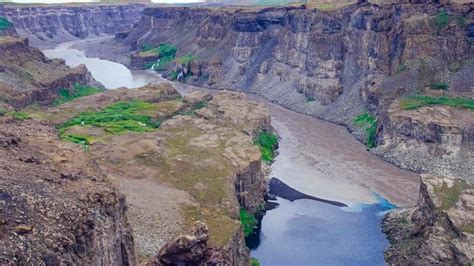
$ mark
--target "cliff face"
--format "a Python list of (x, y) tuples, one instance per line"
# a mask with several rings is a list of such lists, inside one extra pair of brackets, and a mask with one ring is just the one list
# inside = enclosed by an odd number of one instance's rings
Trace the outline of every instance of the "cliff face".
[(474, 237), (473, 233), (474, 217), (474, 191), (472, 187), (463, 181), (455, 178), (445, 178), (422, 174), (419, 198), (416, 208), (394, 211), (386, 215), (383, 222), (383, 229), (392, 245), (385, 254), (387, 262), (392, 265), (428, 265), (439, 264), (462, 265), (471, 265), (474, 261)]
[[(125, 40), (138, 50), (144, 44), (169, 43), (177, 45), (179, 55), (195, 54), (202, 65), (201, 75), (205, 78), (199, 82), (217, 88), (227, 88), (259, 94), (295, 110), (317, 115), (338, 122), (347, 122), (352, 118), (350, 110), (359, 110), (365, 101), (360, 95), (379, 78), (394, 73), (399, 65), (408, 61), (428, 57), (436, 57), (450, 64), (461, 62), (470, 57), (473, 52), (470, 42), (469, 25), (454, 23), (447, 28), (440, 30), (435, 26), (430, 26), (429, 18), (434, 17), (442, 10), (447, 10), (454, 17), (463, 17), (466, 24), (472, 19), (472, 4), (460, 5), (413, 4), (409, 3), (377, 6), (366, 2), (331, 11), (322, 11), (303, 8), (271, 8), (255, 10), (163, 8), (146, 8), (139, 23)], [(304, 104), (305, 98), (318, 100), (311, 104)]]
[(2, 166), (0, 172), (0, 265), (22, 265), (29, 264), (42, 265), (78, 264), (85, 265), (133, 265), (135, 261), (131, 229), (127, 221), (124, 195), (108, 182), (87, 155), (81, 151), (81, 147), (71, 144), (64, 143), (57, 137), (56, 128), (34, 121), (19, 121), (6, 117), (0, 117), (0, 161)]
[[(247, 265), (250, 258), (244, 239), (239, 219), (240, 209), (255, 213), (263, 207), (266, 191), (266, 183), (261, 168), (260, 151), (253, 143), (253, 138), (262, 130), (270, 130), (270, 116), (264, 106), (247, 100), (244, 95), (233, 93), (210, 94), (198, 91), (182, 98), (169, 84), (150, 85), (134, 90), (123, 89), (111, 90), (82, 98), (56, 107), (32, 111), (28, 114), (35, 119), (47, 120), (59, 127), (67, 124), (84, 111), (99, 112), (95, 117), (100, 117), (105, 107), (137, 103), (128, 113), (144, 106), (136, 115), (151, 115), (150, 121), (138, 123), (139, 128), (123, 134), (116, 134), (114, 128), (122, 123), (89, 124), (89, 119), (81, 118), (83, 122), (60, 128), (61, 136), (66, 139), (78, 137), (88, 142), (88, 155), (97, 162), (96, 166), (120, 187), (120, 191), (126, 195), (130, 222), (133, 229), (136, 253), (139, 262), (146, 262), (156, 265), (184, 262), (188, 264), (209, 263), (221, 263), (235, 265)], [(205, 224), (197, 229), (197, 233), (192, 232), (197, 220)], [(151, 128), (152, 121), (160, 121), (159, 128)], [(129, 128), (137, 123), (129, 120)]]
[(16, 27), (18, 34), (29, 38), (31, 43), (36, 47), (51, 47), (58, 43), (71, 40), (89, 38), (106, 35), (113, 35), (120, 32), (129, 31), (139, 19), (144, 6), (143, 4), (132, 4), (128, 5), (112, 5), (76, 6), (72, 5), (68, 6), (5, 6), (0, 9), (0, 15), (5, 17), (11, 21)]
[(0, 38), (0, 100), (16, 107), (23, 107), (33, 103), (46, 104), (50, 104), (57, 96), (58, 91), (62, 88), (68, 88), (77, 83), (82, 84), (88, 84), (93, 81), (87, 69), (82, 65), (75, 68), (70, 68), (61, 61), (47, 59), (42, 52), (29, 46), (28, 39), (14, 36), (4, 36)]
[[(439, 3), (435, 1), (402, 1), (378, 5), (363, 1), (355, 4), (322, 11), (308, 6), (255, 9), (223, 8), (219, 9), (187, 8), (146, 8), (140, 21), (122, 42), (139, 51), (146, 44), (167, 43), (178, 47), (177, 62), (184, 61), (182, 56), (192, 55), (192, 61), (183, 65), (170, 63), (171, 70), (181, 71), (189, 77), (186, 82), (212, 87), (255, 93), (293, 110), (316, 116), (334, 122), (347, 125), (361, 141), (367, 135), (353, 122), (357, 116), (367, 111), (378, 118), (375, 126), (374, 143), (381, 146), (373, 151), (386, 159), (408, 169), (436, 174), (451, 174), (472, 181), (472, 127), (474, 123), (471, 112), (443, 106), (425, 107), (409, 112), (400, 107), (400, 100), (415, 94), (426, 95), (430, 97), (460, 97), (473, 100), (474, 70), (471, 59), (474, 54), (473, 38), (474, 4)], [(442, 83), (450, 88), (440, 92), (430, 87)], [(429, 117), (433, 112), (440, 114), (434, 120)], [(413, 148), (406, 147), (408, 143), (414, 143)]]

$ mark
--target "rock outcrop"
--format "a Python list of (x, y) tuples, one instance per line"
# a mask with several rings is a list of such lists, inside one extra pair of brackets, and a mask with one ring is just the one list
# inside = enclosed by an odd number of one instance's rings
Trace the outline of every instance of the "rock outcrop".
[[(204, 92), (194, 92), (182, 98), (169, 84), (147, 86), (133, 90), (121, 89), (108, 91), (85, 97), (56, 107), (30, 111), (29, 115), (36, 119), (46, 120), (58, 126), (63, 138), (80, 138), (87, 142), (88, 155), (97, 162), (97, 167), (110, 179), (115, 181), (127, 198), (129, 218), (134, 234), (136, 254), (139, 262), (170, 264), (170, 260), (190, 260), (188, 264), (211, 263), (222, 263), (236, 265), (246, 265), (250, 259), (238, 216), (242, 208), (254, 214), (261, 210), (266, 192), (266, 184), (262, 170), (260, 150), (253, 143), (253, 138), (263, 130), (270, 130), (270, 116), (264, 105), (247, 100), (243, 94), (225, 91), (214, 96)], [(142, 123), (143, 128), (120, 134), (114, 133), (114, 127), (120, 127), (120, 121), (115, 124), (89, 124), (88, 119), (72, 126), (64, 126), (84, 111), (100, 112), (112, 104), (135, 103), (144, 108), (138, 115), (150, 115), (150, 121), (161, 121), (158, 128), (152, 128)], [(208, 233), (206, 237), (188, 236), (197, 220), (207, 225)], [(123, 121), (132, 127), (136, 121)]]
[(114, 5), (102, 4), (88, 6), (78, 5), (61, 5), (46, 6), (16, 5), (0, 7), (0, 16), (4, 16), (14, 24), (18, 33), (22, 36), (27, 36), (34, 47), (51, 47), (58, 43), (72, 40), (88, 38), (107, 35), (113, 35), (117, 33), (129, 31), (139, 19), (145, 4), (116, 4)]
[(60, 89), (65, 88), (69, 88), (76, 83), (81, 84), (88, 84), (93, 81), (92, 77), (84, 65), (73, 68), (66, 66), (63, 61), (47, 59), (42, 52), (29, 46), (28, 39), (22, 37), (6, 36), (0, 36), (0, 100), (16, 107), (23, 107), (32, 103), (45, 104), (51, 104), (57, 96)]
[(461, 180), (455, 178), (441, 177), (429, 175), (422, 175), (419, 198), (417, 206), (413, 208), (393, 211), (386, 215), (383, 221), (383, 230), (387, 235), (392, 246), (385, 253), (387, 262), (392, 265), (431, 265), (436, 264), (459, 265), (471, 265), (474, 261), (474, 190), (472, 186)]
[(89, 159), (80, 146), (69, 143), (65, 143), (58, 138), (55, 127), (31, 120), (19, 121), (5, 116), (0, 119), (0, 265), (135, 265), (133, 238), (130, 226), (127, 221), (125, 198), (104, 176), (98, 169), (94, 161)]

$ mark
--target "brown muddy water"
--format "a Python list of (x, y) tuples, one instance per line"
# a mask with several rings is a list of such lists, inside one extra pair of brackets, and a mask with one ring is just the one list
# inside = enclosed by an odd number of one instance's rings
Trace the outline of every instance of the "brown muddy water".
[[(366, 150), (365, 146), (357, 141), (344, 127), (290, 111), (267, 101), (260, 97), (249, 95), (253, 99), (265, 103), (271, 112), (273, 126), (280, 136), (279, 154), (272, 166), (271, 177), (276, 177), (293, 188), (314, 197), (345, 203), (349, 207), (340, 207), (317, 201), (304, 199), (291, 202), (278, 197), (274, 202), (279, 206), (267, 212), (259, 226), (259, 231), (247, 239), (247, 243), (255, 257), (264, 265), (384, 265), (383, 252), (388, 246), (388, 242), (381, 230), (381, 216), (387, 211), (397, 206), (410, 206), (415, 204), (419, 182), (418, 175), (401, 169), (380, 159)], [(76, 42), (62, 43), (54, 49), (44, 51), (49, 58), (63, 58), (70, 67), (85, 64), (95, 79), (102, 83), (108, 89), (123, 87), (135, 88), (150, 83), (168, 82), (152, 71), (131, 71), (121, 64), (96, 58), (87, 58), (83, 51), (72, 48)], [(199, 88), (179, 83), (172, 83), (183, 94)]]

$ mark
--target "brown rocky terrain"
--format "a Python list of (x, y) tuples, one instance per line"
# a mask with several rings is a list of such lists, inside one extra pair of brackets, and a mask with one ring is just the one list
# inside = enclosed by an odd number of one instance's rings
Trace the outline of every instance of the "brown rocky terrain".
[[(112, 90), (85, 97), (51, 108), (27, 108), (28, 116), (60, 126), (60, 136), (80, 136), (88, 141), (85, 155), (95, 162), (95, 166), (127, 196), (128, 216), (133, 232), (136, 254), (139, 262), (165, 263), (177, 244), (188, 237), (182, 233), (192, 233), (195, 222), (203, 222), (206, 229), (205, 241), (199, 237), (202, 254), (197, 259), (189, 254), (187, 263), (206, 262), (245, 265), (249, 259), (249, 252), (245, 244), (239, 221), (239, 210), (245, 209), (252, 213), (260, 211), (263, 205), (266, 191), (266, 184), (262, 171), (259, 149), (253, 143), (253, 138), (263, 130), (271, 130), (269, 114), (262, 104), (250, 102), (241, 94), (228, 92), (213, 95), (203, 92), (195, 92), (183, 98), (169, 85), (148, 85), (134, 90), (122, 89)], [(135, 132), (114, 133), (107, 127), (84, 125), (74, 125), (62, 130), (61, 125), (85, 111), (100, 112), (105, 106), (136, 101), (145, 101), (147, 107), (142, 114), (151, 115), (153, 119), (163, 121), (158, 129)], [(192, 247), (185, 252), (193, 254), (199, 249)]]
[(126, 215), (125, 196), (110, 184), (92, 159), (77, 145), (60, 141), (55, 128), (47, 124), (31, 120), (19, 121), (10, 117), (0, 117), (0, 265), (52, 265), (77, 264), (126, 265), (135, 264), (133, 239)]
[(76, 83), (81, 84), (87, 84), (94, 82), (86, 68), (82, 65), (75, 68), (70, 68), (64, 64), (62, 60), (51, 60), (46, 58), (42, 52), (29, 46), (28, 39), (22, 37), (10, 36), (0, 36), (0, 99), (4, 102), (17, 107), (23, 107), (32, 103), (47, 104), (51, 104), (57, 96), (59, 90), (63, 88), (69, 88)]
[(392, 212), (385, 217), (383, 224), (383, 230), (387, 235), (392, 245), (385, 255), (388, 263), (392, 265), (432, 265), (436, 264), (455, 265), (471, 265), (474, 260), (474, 190), (472, 186), (457, 178), (440, 177), (429, 175), (421, 175), (421, 182), (419, 199), (416, 207)]

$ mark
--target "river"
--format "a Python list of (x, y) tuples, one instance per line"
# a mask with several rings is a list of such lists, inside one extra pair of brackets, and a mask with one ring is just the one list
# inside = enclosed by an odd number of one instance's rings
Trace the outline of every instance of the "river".
[[(258, 232), (247, 239), (253, 257), (257, 258), (263, 265), (384, 265), (383, 251), (388, 247), (388, 242), (381, 230), (381, 220), (383, 213), (396, 206), (414, 206), (418, 189), (418, 176), (386, 162), (373, 155), (343, 127), (314, 118), (293, 112), (252, 95), (251, 98), (265, 103), (271, 112), (273, 126), (278, 132), (280, 139), (279, 154), (272, 166), (271, 176), (278, 178), (293, 188), (309, 195), (346, 204), (348, 207), (339, 207), (315, 200), (301, 199), (292, 202), (278, 197), (274, 202), (278, 204), (276, 208), (268, 211), (261, 221)], [(168, 82), (152, 71), (143, 70), (131, 71), (123, 65), (111, 61), (86, 57), (83, 51), (72, 48), (78, 41), (61, 44), (54, 49), (43, 51), (49, 58), (63, 58), (68, 66), (76, 66), (84, 63), (95, 79), (100, 82), (108, 89), (114, 89), (120, 87), (136, 88), (149, 83)], [(191, 86), (174, 83), (175, 88), (185, 93), (196, 88)]]

